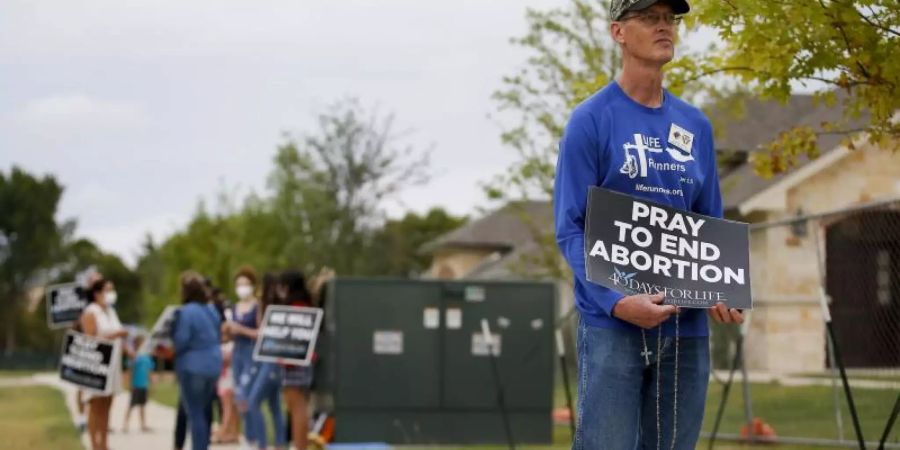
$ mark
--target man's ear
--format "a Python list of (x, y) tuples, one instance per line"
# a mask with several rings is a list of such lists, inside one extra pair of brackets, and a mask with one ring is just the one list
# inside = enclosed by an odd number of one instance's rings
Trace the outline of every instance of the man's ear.
[(624, 24), (620, 22), (612, 22), (610, 25), (610, 32), (611, 36), (616, 43), (620, 44), (624, 44)]

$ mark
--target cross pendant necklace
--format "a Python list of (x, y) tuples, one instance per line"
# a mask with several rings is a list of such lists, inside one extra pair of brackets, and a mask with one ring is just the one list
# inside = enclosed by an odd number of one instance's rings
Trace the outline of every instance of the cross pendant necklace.
[(649, 360), (650, 354), (651, 356), (653, 352), (650, 351), (645, 347), (643, 351), (639, 354), (644, 357), (646, 365), (650, 365), (650, 358)]

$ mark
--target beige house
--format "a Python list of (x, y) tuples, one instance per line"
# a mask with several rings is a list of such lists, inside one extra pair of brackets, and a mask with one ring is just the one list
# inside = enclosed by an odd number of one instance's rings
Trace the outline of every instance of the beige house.
[[(855, 139), (856, 150), (849, 150), (841, 144), (842, 136), (824, 135), (818, 141), (822, 156), (769, 181), (753, 175), (751, 166), (744, 164), (721, 178), (727, 216), (751, 223), (776, 223), (770, 226), (758, 226), (751, 233), (751, 264), (754, 300), (754, 310), (745, 346), (748, 367), (776, 374), (821, 371), (827, 364), (826, 332), (819, 300), (823, 292), (829, 301), (834, 324), (845, 362), (849, 367), (900, 367), (900, 292), (900, 212), (900, 154), (873, 148), (861, 138)], [(815, 107), (810, 97), (796, 95), (788, 105), (754, 102), (748, 103), (746, 118), (725, 125), (723, 138), (716, 143), (721, 151), (750, 151), (775, 138), (778, 132), (794, 125), (808, 125), (817, 129), (822, 121), (836, 121), (841, 116), (838, 110)], [(810, 217), (809, 221), (790, 222), (796, 217)]]
[[(552, 213), (550, 203), (545, 201), (528, 201), (513, 203), (483, 216), (423, 246), (422, 251), (432, 255), (432, 263), (427, 276), (432, 278), (447, 279), (499, 280), (550, 279), (554, 277), (545, 275), (541, 265), (536, 259), (542, 255), (537, 239), (551, 237), (553, 228)], [(560, 318), (571, 310), (574, 304), (571, 284), (567, 282), (557, 282), (558, 314)]]
[[(747, 104), (745, 117), (720, 126), (721, 137), (716, 141), (723, 161), (729, 159), (740, 162), (719, 170), (727, 217), (755, 224), (751, 234), (751, 264), (754, 306), (745, 348), (748, 368), (777, 374), (822, 371), (827, 365), (826, 333), (819, 301), (821, 287), (829, 297), (836, 330), (848, 367), (900, 367), (900, 268), (900, 154), (872, 148), (859, 139), (856, 151), (842, 147), (840, 136), (824, 135), (818, 143), (823, 152), (818, 159), (803, 163), (786, 174), (765, 181), (754, 174), (745, 156), (776, 137), (779, 131), (804, 123), (817, 128), (821, 122), (839, 119), (840, 111), (816, 107), (809, 96), (795, 96), (788, 105), (752, 101)], [(506, 279), (523, 278), (541, 266), (533, 261), (541, 253), (535, 239), (553, 230), (549, 202), (527, 202), (508, 206), (492, 212), (424, 246), (433, 256), (430, 275), (437, 278)], [(571, 286), (560, 282), (561, 314), (572, 308)], [(862, 327), (861, 319), (874, 314), (878, 318)], [(875, 203), (882, 205), (875, 209), (860, 209)], [(796, 218), (810, 216), (810, 220), (794, 222)]]

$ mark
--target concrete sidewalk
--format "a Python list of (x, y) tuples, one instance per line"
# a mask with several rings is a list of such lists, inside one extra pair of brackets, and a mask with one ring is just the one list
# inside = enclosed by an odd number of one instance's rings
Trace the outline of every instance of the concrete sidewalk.
[[(110, 418), (110, 427), (112, 431), (109, 437), (109, 446), (111, 450), (166, 450), (174, 448), (174, 429), (176, 417), (176, 411), (172, 408), (149, 400), (145, 410), (147, 426), (153, 430), (145, 433), (140, 431), (138, 410), (133, 411), (130, 423), (130, 432), (122, 433), (122, 427), (125, 413), (129, 403), (130, 394), (126, 391), (117, 395), (113, 402)], [(46, 373), (33, 376), (35, 384), (42, 384), (56, 388), (63, 392), (70, 415), (74, 418), (77, 413), (75, 398), (75, 388), (71, 385), (60, 380), (56, 373)], [(239, 445), (212, 445), (210, 449), (218, 450), (237, 449)], [(86, 434), (82, 434), (82, 443), (86, 449), (90, 449), (90, 443)], [(190, 450), (190, 439), (189, 434), (185, 449)]]

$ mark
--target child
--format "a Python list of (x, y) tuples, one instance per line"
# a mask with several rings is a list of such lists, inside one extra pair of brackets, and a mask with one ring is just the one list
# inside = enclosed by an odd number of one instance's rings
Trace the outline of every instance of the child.
[(141, 348), (145, 338), (140, 335), (135, 338), (134, 346), (135, 350), (134, 356), (130, 363), (132, 373), (131, 384), (131, 400), (124, 419), (123, 431), (128, 433), (129, 422), (131, 411), (135, 406), (139, 407), (141, 430), (145, 432), (150, 431), (146, 424), (145, 415), (145, 405), (147, 401), (148, 391), (150, 384), (150, 374), (155, 367), (155, 363), (149, 354)]

